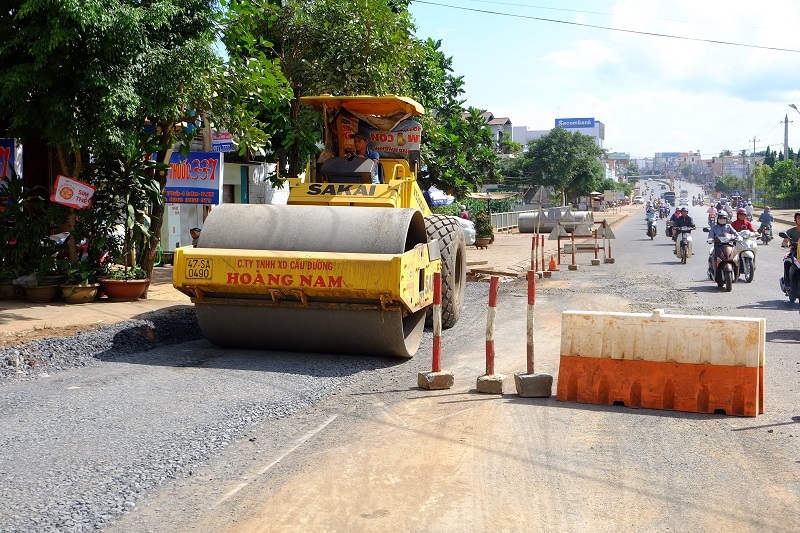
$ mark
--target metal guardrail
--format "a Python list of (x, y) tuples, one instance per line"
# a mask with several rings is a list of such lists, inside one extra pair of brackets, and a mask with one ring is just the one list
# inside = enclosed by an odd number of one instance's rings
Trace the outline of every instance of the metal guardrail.
[(537, 210), (529, 210), (525, 211), (517, 211), (509, 212), (491, 213), (491, 224), (495, 231), (503, 231), (513, 229), (518, 227), (518, 219), (520, 214), (525, 213), (535, 213)]

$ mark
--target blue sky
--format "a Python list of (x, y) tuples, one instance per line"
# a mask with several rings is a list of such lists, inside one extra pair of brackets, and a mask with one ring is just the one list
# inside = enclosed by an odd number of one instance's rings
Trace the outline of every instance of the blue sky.
[[(703, 0), (636, 0), (600, 1), (576, 0), (432, 0), (410, 4), (419, 37), (441, 39), (444, 53), (453, 57), (454, 74), (464, 76), (466, 104), (509, 117), (514, 125), (537, 129), (552, 129), (556, 118), (593, 117), (606, 125), (605, 149), (630, 153), (632, 157), (651, 157), (656, 152), (682, 152), (698, 150), (707, 158), (727, 149), (737, 153), (744, 148), (762, 150), (768, 145), (780, 151), (783, 147), (785, 115), (789, 114), (789, 144), (797, 151), (800, 147), (800, 114), (787, 106), (792, 102), (800, 108), (800, 3), (796, 0), (766, 0), (758, 2)], [(750, 46), (737, 46), (629, 33), (534, 19), (543, 19), (689, 38), (722, 41)], [(757, 48), (752, 46), (794, 50), (786, 51)]]

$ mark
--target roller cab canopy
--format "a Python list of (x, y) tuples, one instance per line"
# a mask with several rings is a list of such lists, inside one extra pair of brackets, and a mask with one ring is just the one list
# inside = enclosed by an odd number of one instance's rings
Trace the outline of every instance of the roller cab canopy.
[(321, 113), (325, 107), (332, 110), (345, 109), (349, 111), (363, 115), (384, 116), (389, 116), (399, 113), (413, 115), (424, 115), (425, 111), (423, 106), (411, 98), (394, 95), (376, 96), (335, 96), (326, 94), (325, 95), (301, 97), (300, 100)]

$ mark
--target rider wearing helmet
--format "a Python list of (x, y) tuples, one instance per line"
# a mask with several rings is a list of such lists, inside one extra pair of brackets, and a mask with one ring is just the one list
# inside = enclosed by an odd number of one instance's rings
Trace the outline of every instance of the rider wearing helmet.
[(724, 210), (719, 212), (718, 211), (716, 222), (709, 230), (708, 237), (715, 240), (720, 236), (729, 235), (732, 237), (738, 238), (739, 236), (738, 232), (728, 223), (729, 219), (727, 214)]
[(782, 247), (786, 247), (790, 246), (795, 247), (800, 240), (800, 211), (794, 212), (795, 227), (790, 228), (785, 232), (789, 238), (785, 238), (782, 243)]
[(750, 221), (747, 220), (747, 213), (745, 208), (738, 208), (736, 220), (731, 223), (731, 226), (737, 231), (747, 230), (751, 232), (755, 233), (755, 229)]
[(467, 210), (466, 206), (462, 204), (461, 206), (460, 204), (460, 218), (468, 220), (472, 220)]
[[(689, 227), (692, 229), (697, 229), (693, 220), (689, 215), (687, 206), (684, 206), (674, 213), (679, 216), (673, 216), (673, 228), (679, 229), (672, 231), (673, 241), (677, 241), (678, 234), (680, 233), (679, 228), (685, 227)], [(677, 254), (677, 250), (673, 250), (673, 253)]]
[[(791, 247), (791, 251), (797, 252), (797, 246), (800, 241), (800, 211), (796, 211), (794, 214), (795, 227), (790, 228), (785, 232), (788, 238), (785, 238), (782, 243), (781, 247)], [(791, 264), (789, 261), (784, 261), (784, 280), (789, 280), (789, 272)]]
[(749, 219), (752, 220), (753, 210), (754, 209), (751, 202), (749, 200), (744, 208)]
[(760, 233), (764, 230), (765, 226), (773, 227), (774, 218), (772, 214), (769, 206), (765, 206), (764, 210), (759, 217), (758, 220), (760, 224), (758, 231)]
[[(680, 225), (678, 221), (681, 217), (682, 213), (681, 209), (676, 209), (673, 214), (670, 218), (667, 223), (668, 228), (679, 227)], [(668, 236), (671, 232), (671, 235), (674, 242), (677, 238), (677, 232), (674, 232), (670, 229), (668, 229)]]

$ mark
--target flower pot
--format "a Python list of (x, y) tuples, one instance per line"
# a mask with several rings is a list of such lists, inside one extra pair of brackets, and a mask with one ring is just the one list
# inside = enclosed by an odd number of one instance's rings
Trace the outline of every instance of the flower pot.
[(78, 285), (60, 285), (63, 298), (69, 303), (87, 303), (93, 301), (99, 288), (99, 284)]
[(476, 238), (475, 245), (478, 248), (487, 248), (493, 239), (489, 238), (479, 237), (481, 238)]
[(54, 285), (48, 285), (46, 286), (25, 286), (24, 289), (26, 296), (31, 303), (46, 303), (55, 300), (57, 295), (57, 287)]
[(100, 281), (100, 289), (105, 293), (109, 300), (114, 301), (135, 301), (139, 299), (146, 289), (150, 281), (149, 279), (123, 280), (104, 279)]
[(0, 299), (5, 300), (11, 300), (16, 298), (17, 291), (16, 286), (11, 283), (2, 283), (0, 286)]

